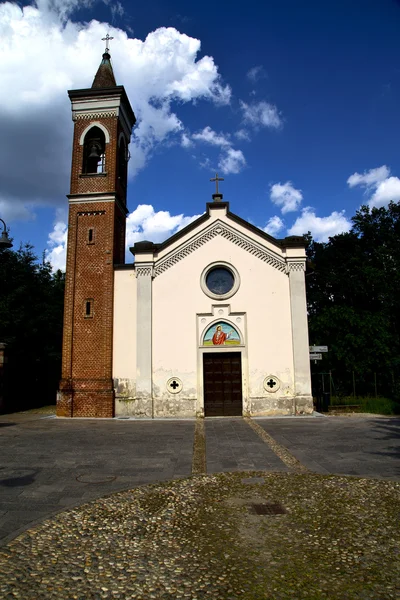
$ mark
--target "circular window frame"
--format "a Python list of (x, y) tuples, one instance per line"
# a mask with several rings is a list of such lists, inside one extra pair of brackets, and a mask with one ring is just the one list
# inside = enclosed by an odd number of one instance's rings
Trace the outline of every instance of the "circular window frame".
[[(183, 383), (181, 379), (177, 377), (170, 377), (166, 383), (166, 387), (167, 391), (171, 394), (177, 394), (181, 392), (183, 388)], [(171, 389), (171, 385), (174, 381), (177, 384), (175, 388)]]
[[(278, 377), (274, 375), (269, 375), (264, 379), (263, 384), (263, 386), (266, 392), (271, 393), (275, 393), (280, 389), (281, 385), (281, 383)], [(273, 386), (272, 388), (268, 385), (268, 381), (271, 381), (270, 380), (274, 381), (276, 386), (277, 387)]]
[[(216, 300), (225, 300), (233, 296), (238, 290), (240, 286), (240, 278), (239, 274), (237, 270), (234, 266), (229, 263), (222, 261), (217, 261), (208, 265), (203, 271), (201, 275), (200, 282), (201, 287), (203, 292), (209, 297)], [(217, 294), (211, 291), (207, 286), (206, 280), (208, 275), (210, 271), (218, 267), (227, 269), (232, 273), (234, 280), (233, 286), (227, 293), (223, 294)]]

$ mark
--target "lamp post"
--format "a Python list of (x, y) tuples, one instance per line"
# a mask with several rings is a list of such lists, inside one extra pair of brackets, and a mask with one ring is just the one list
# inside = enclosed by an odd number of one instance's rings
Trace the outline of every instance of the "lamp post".
[(8, 235), (6, 228), (6, 223), (0, 218), (1, 224), (2, 222), (4, 227), (3, 229), (0, 240), (0, 248), (11, 248), (13, 244), (12, 243)]

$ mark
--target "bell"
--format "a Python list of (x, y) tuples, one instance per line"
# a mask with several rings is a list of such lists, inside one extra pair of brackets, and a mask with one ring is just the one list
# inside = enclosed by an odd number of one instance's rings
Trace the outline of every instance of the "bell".
[(99, 143), (95, 142), (94, 142), (89, 145), (90, 151), (87, 159), (91, 159), (99, 161), (101, 157), (101, 148)]

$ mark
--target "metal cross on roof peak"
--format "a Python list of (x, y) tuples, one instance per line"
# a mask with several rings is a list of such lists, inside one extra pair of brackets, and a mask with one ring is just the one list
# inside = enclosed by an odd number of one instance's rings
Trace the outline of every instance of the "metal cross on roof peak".
[(218, 183), (220, 181), (224, 181), (224, 178), (220, 178), (219, 179), (218, 174), (217, 172), (215, 177), (210, 179), (211, 182), (214, 182), (215, 180), (216, 186), (216, 194), (219, 194), (219, 190)]
[(103, 39), (101, 40), (106, 42), (105, 54), (109, 52), (109, 48), (108, 45), (109, 41), (114, 39), (112, 36), (111, 38), (107, 32), (107, 34), (105, 38), (101, 38)]

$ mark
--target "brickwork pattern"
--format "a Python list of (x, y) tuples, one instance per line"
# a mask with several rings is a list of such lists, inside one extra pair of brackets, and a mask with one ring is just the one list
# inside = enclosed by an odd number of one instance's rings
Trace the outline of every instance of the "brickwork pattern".
[(71, 194), (84, 194), (96, 192), (100, 193), (116, 191), (117, 163), (115, 159), (117, 151), (118, 117), (108, 117), (106, 118), (98, 119), (107, 129), (110, 135), (110, 142), (106, 143), (105, 154), (105, 166), (106, 174), (82, 175), (83, 158), (84, 146), (79, 143), (81, 135), (88, 126), (88, 121), (76, 121), (74, 129), (73, 150), (71, 170)]
[[(94, 124), (100, 121), (107, 129), (110, 135), (110, 142), (106, 143), (105, 152), (105, 173), (92, 175), (82, 174), (84, 146), (79, 143), (81, 135), (88, 126), (88, 121), (76, 121), (74, 131), (73, 150), (71, 172), (71, 194), (81, 194), (98, 193), (115, 192), (123, 205), (126, 205), (126, 197), (127, 187), (126, 174), (120, 174), (118, 167), (118, 139), (123, 130), (118, 118), (119, 117), (107, 117), (94, 120)], [(126, 140), (126, 147), (130, 141)]]
[[(116, 173), (115, 188), (117, 195), (121, 200), (121, 201), (124, 206), (126, 205), (127, 185), (127, 168), (124, 173), (120, 173), (117, 165)], [(117, 140), (119, 140), (121, 133), (124, 133), (120, 122), (118, 122), (117, 133)], [(124, 134), (125, 141), (126, 145), (125, 147), (127, 148), (130, 141), (126, 139)], [(118, 166), (118, 155), (116, 162)], [(125, 235), (124, 237), (124, 246), (125, 244)], [(125, 229), (125, 223), (124, 225), (124, 231)]]
[[(112, 329), (114, 274), (113, 269), (114, 227), (115, 213), (118, 208), (114, 202), (87, 202), (70, 205), (65, 304), (63, 347), (62, 382), (60, 388), (61, 396), (57, 412), (61, 416), (113, 416), (112, 359)], [(85, 313), (86, 301), (93, 298), (93, 317), (87, 317)], [(95, 243), (88, 243), (88, 230), (93, 229)], [(106, 410), (107, 398), (109, 406)]]
[[(118, 178), (118, 138), (121, 128), (118, 117), (105, 117), (98, 120), (109, 130), (110, 140), (106, 147), (106, 175), (82, 176), (83, 147), (79, 142), (81, 135), (88, 125), (88, 121), (75, 121), (71, 177), (71, 195), (82, 195), (82, 202), (70, 202), (65, 293), (62, 374), (57, 403), (57, 416), (114, 417), (114, 395), (112, 377), (114, 265), (123, 263), (125, 250), (125, 225), (126, 181), (121, 183)], [(109, 193), (115, 197), (116, 201), (91, 200), (86, 194)], [(90, 299), (93, 304), (93, 315), (86, 315), (86, 302)], [(93, 239), (89, 239), (89, 229), (92, 229)]]
[(121, 211), (117, 211), (120, 213), (116, 217), (115, 221), (114, 238), (114, 264), (125, 264), (125, 250), (126, 228), (126, 219), (124, 214), (123, 216)]

